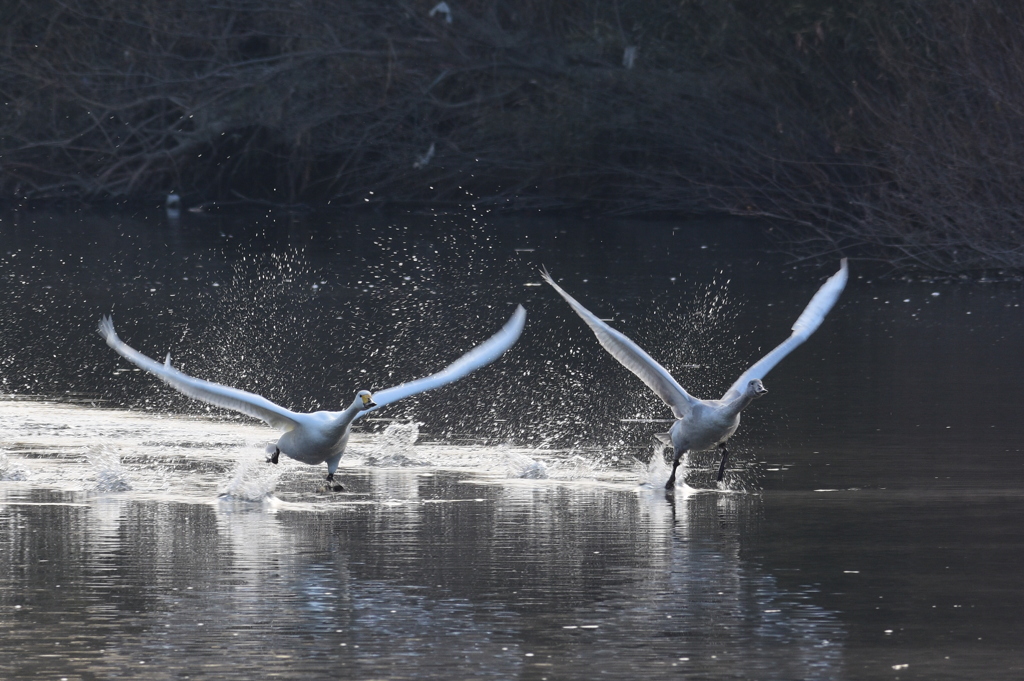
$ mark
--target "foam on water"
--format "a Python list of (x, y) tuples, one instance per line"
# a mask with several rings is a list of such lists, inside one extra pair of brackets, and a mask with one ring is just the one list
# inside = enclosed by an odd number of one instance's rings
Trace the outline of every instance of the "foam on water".
[(548, 464), (548, 477), (552, 479), (567, 481), (594, 479), (611, 470), (607, 465), (583, 455), (570, 453), (568, 456), (556, 459)]
[(0, 481), (23, 481), (28, 479), (28, 475), (26, 471), (12, 462), (5, 451), (0, 450)]
[(546, 456), (541, 458), (537, 449), (525, 450), (508, 447), (498, 449), (499, 457), (495, 466), (511, 479), (540, 479), (565, 482), (618, 479), (621, 483), (622, 471), (592, 455), (578, 454), (573, 451), (543, 450)]
[(523, 453), (511, 451), (504, 452), (505, 460), (505, 465), (507, 469), (507, 477), (511, 478), (532, 479), (544, 479), (548, 478), (548, 468), (545, 463)]

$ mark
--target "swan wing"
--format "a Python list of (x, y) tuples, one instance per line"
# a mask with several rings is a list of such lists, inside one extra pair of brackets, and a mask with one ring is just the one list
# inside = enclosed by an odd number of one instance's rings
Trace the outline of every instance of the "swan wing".
[(542, 272), (543, 278), (562, 296), (591, 329), (604, 349), (623, 365), (638, 377), (671, 408), (676, 418), (685, 418), (698, 401), (684, 390), (666, 369), (649, 356), (646, 352), (630, 339), (604, 322), (584, 307), (559, 286), (545, 268)]
[(393, 387), (372, 393), (376, 406), (358, 413), (357, 418), (386, 405), (410, 396), (437, 388), (455, 381), (496, 360), (517, 342), (525, 325), (526, 310), (519, 304), (512, 316), (498, 332), (437, 373)]
[(847, 258), (842, 258), (839, 272), (830, 277), (817, 291), (792, 327), (792, 335), (744, 372), (722, 397), (722, 401), (729, 401), (740, 395), (750, 380), (763, 378), (780, 361), (816, 331), (838, 299), (848, 280)]
[(170, 357), (162, 364), (146, 356), (127, 345), (117, 336), (111, 317), (104, 315), (99, 325), (99, 332), (110, 347), (123, 357), (140, 368), (156, 376), (183, 394), (206, 403), (236, 411), (263, 420), (273, 427), (285, 430), (289, 430), (298, 425), (300, 416), (258, 395), (192, 377), (170, 366)]

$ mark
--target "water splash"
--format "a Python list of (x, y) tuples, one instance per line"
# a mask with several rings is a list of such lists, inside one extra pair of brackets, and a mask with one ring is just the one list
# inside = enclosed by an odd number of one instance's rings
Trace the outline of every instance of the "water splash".
[(232, 474), (232, 478), (220, 492), (219, 496), (221, 500), (262, 502), (272, 497), (281, 475), (281, 469), (277, 466), (268, 466), (265, 461), (249, 457), (241, 459)]
[[(663, 490), (671, 474), (671, 465), (666, 459), (663, 445), (658, 443), (654, 445), (654, 451), (649, 461), (645, 463), (638, 461), (636, 465), (636, 473), (641, 487), (659, 490)], [(686, 494), (701, 491), (696, 488), (690, 486), (687, 482), (688, 475), (691, 471), (691, 460), (692, 456), (690, 452), (686, 452), (683, 456), (676, 472), (676, 493)]]
[[(636, 461), (636, 474), (640, 485), (655, 488), (663, 488), (671, 473), (670, 467), (664, 456), (664, 448), (659, 442), (653, 445), (653, 452), (648, 462)], [(681, 462), (676, 478), (684, 483), (689, 462), (688, 453)]]
[(722, 482), (715, 483), (718, 491), (749, 494), (758, 494), (762, 489), (763, 471), (761, 465), (756, 462), (745, 462), (740, 460), (731, 463)]
[(377, 437), (364, 456), (366, 465), (377, 467), (402, 467), (424, 465), (414, 454), (414, 447), (419, 437), (421, 423), (415, 422), (409, 423), (392, 423), (381, 433)]
[(94, 470), (96, 475), (95, 491), (102, 493), (121, 492), (133, 489), (128, 469), (123, 464), (119, 453), (107, 445), (96, 445), (88, 448), (86, 455), (87, 460)]
[[(692, 296), (688, 302), (680, 303), (671, 298), (657, 300), (658, 316), (652, 314), (639, 321), (641, 328), (638, 333), (641, 346), (653, 350), (661, 362), (691, 394), (705, 399), (718, 397), (724, 389), (743, 369), (734, 340), (734, 330), (745, 303), (732, 297), (729, 290), (730, 281), (720, 272), (711, 282), (694, 284)], [(653, 323), (662, 318), (662, 323)]]
[(505, 457), (504, 465), (507, 472), (507, 477), (511, 478), (528, 479), (548, 479), (548, 467), (545, 463), (520, 452), (508, 451), (504, 453)]
[(0, 481), (23, 481), (28, 479), (28, 475), (26, 471), (10, 461), (8, 454), (4, 451), (0, 450)]
[(542, 479), (560, 481), (568, 481), (595, 480), (601, 477), (601, 473), (609, 470), (608, 462), (586, 455), (552, 451), (549, 459), (543, 460), (534, 457), (535, 449), (528, 452), (509, 450), (502, 453), (504, 457), (502, 464), (508, 478), (529, 479)]
[[(584, 282), (576, 283), (582, 303), (591, 305), (597, 315), (613, 318), (612, 326), (634, 340), (669, 371), (691, 394), (703, 398), (717, 398), (742, 369), (733, 330), (743, 303), (732, 300), (725, 275), (720, 273), (712, 281), (667, 287), (643, 278), (623, 282), (622, 288), (604, 292), (588, 290)], [(530, 392), (542, 392), (547, 398), (536, 414), (516, 415), (522, 422), (538, 424), (515, 434), (516, 440), (529, 442), (539, 429), (558, 446), (592, 446), (631, 449), (646, 448), (651, 435), (663, 426), (642, 423), (626, 424), (619, 419), (667, 419), (672, 413), (633, 375), (623, 370), (576, 323), (555, 325), (550, 359), (530, 375)], [(559, 409), (550, 409), (552, 403), (559, 404)]]

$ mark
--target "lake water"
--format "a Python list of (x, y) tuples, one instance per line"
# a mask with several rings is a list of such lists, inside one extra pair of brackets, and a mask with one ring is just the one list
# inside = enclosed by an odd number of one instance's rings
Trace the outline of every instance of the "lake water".
[[(609, 358), (576, 316), (537, 276), (543, 264), (583, 303), (641, 344), (700, 397), (717, 397), (747, 365), (782, 339), (814, 291), (839, 262), (792, 265), (756, 226), (728, 221), (654, 222), (491, 216), (469, 210), (458, 214), (191, 215), (171, 224), (161, 214), (0, 212), (0, 434), (0, 678), (89, 679), (357, 678), (362, 679), (1018, 679), (1024, 677), (1024, 430), (1021, 407), (1024, 290), (1016, 283), (902, 281), (855, 260), (849, 286), (819, 331), (766, 377), (769, 395), (745, 411), (724, 486), (714, 485), (715, 453), (693, 456), (683, 491), (668, 500), (659, 487), (667, 472), (651, 441), (670, 413), (640, 382)], [(117, 357), (94, 331), (101, 314), (112, 312), (126, 343), (199, 376), (253, 390), (293, 409), (338, 409), (360, 388), (376, 390), (434, 371), (495, 331), (521, 302), (530, 314), (523, 338), (503, 359), (456, 384), (388, 407), (361, 421), (339, 473), (345, 493), (321, 494), (322, 467), (264, 463), (269, 427), (189, 401)]]

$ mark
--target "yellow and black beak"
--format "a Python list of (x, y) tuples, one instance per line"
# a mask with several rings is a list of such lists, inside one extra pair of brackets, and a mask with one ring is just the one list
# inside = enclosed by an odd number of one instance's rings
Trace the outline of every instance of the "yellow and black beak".
[(371, 395), (362, 395), (361, 397), (363, 404), (363, 409), (368, 409), (376, 407), (377, 405), (373, 400)]

